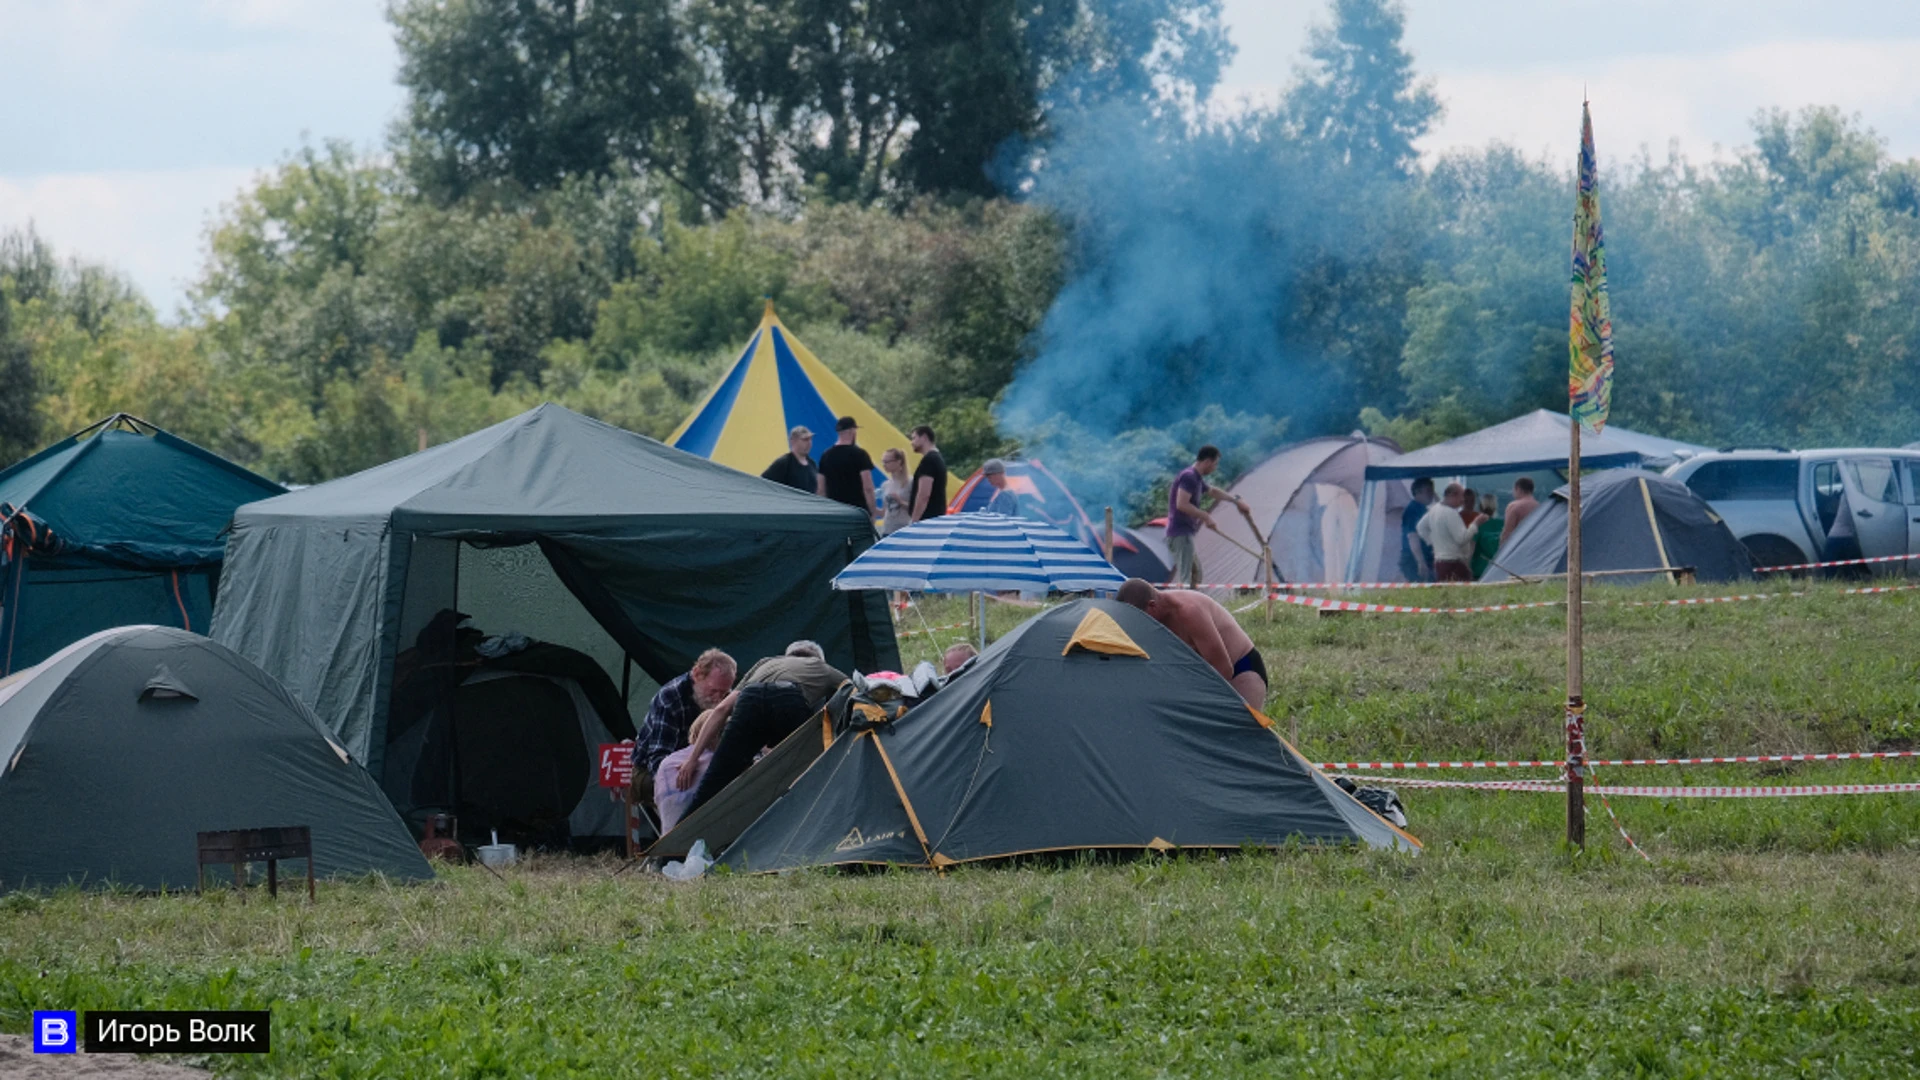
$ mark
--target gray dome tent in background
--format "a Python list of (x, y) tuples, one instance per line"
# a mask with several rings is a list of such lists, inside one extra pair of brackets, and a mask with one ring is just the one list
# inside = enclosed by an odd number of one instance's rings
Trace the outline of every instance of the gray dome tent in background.
[[(1269, 537), (1277, 581), (1304, 582), (1337, 580), (1355, 556), (1354, 544), (1364, 533), (1367, 550), (1359, 553), (1359, 569), (1366, 580), (1379, 580), (1382, 574), (1397, 576), (1397, 554), (1391, 546), (1400, 513), (1410, 500), (1407, 482), (1386, 483), (1372, 504), (1372, 528), (1360, 529), (1360, 509), (1368, 466), (1395, 461), (1401, 453), (1393, 441), (1357, 433), (1315, 438), (1285, 446), (1238, 477), (1229, 490), (1247, 500), (1259, 529)], [(1201, 529), (1195, 536), (1195, 547), (1209, 584), (1251, 584), (1263, 581), (1258, 559), (1243, 549), (1259, 550), (1244, 518), (1230, 507), (1221, 506), (1212, 513), (1220, 531)]]
[[(1719, 582), (1753, 577), (1751, 556), (1717, 514), (1682, 482), (1631, 468), (1596, 473), (1582, 477), (1581, 506), (1582, 562), (1586, 571), (1693, 567), (1697, 580)], [(1567, 569), (1568, 489), (1562, 486), (1517, 528), (1500, 550), (1482, 580), (1501, 581), (1520, 575), (1564, 573)]]
[(399, 818), (373, 781), (307, 710), (264, 672), (224, 646), (181, 629), (137, 625), (104, 631), (73, 644), (39, 665), (0, 682), (0, 888), (113, 885), (146, 889), (194, 887), (198, 831), (310, 826), (316, 876), (380, 873), (399, 879), (427, 879), (433, 874)]

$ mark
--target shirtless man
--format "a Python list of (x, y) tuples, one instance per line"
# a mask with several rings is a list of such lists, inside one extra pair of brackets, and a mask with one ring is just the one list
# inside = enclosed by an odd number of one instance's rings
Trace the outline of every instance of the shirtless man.
[(1230, 613), (1213, 599), (1197, 592), (1159, 590), (1142, 579), (1130, 578), (1121, 587), (1116, 598), (1146, 612), (1194, 649), (1204, 659), (1229, 682), (1251, 708), (1263, 709), (1269, 687), (1263, 658), (1250, 639)]

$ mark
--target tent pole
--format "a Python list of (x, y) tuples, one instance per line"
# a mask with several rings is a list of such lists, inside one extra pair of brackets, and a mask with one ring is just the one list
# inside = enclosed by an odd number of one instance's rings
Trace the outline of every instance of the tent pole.
[(1584, 779), (1583, 619), (1580, 501), (1580, 424), (1577, 419), (1570, 425), (1567, 605), (1567, 643), (1568, 689), (1565, 710), (1567, 757), (1567, 844), (1583, 851), (1585, 842)]
[(1106, 506), (1104, 517), (1104, 541), (1103, 554), (1108, 563), (1112, 564), (1114, 547), (1114, 521), (1113, 510), (1111, 506)]
[(973, 593), (980, 651), (984, 652), (987, 646), (986, 611), (986, 602), (984, 593), (977, 591)]
[[(454, 620), (449, 631), (449, 674), (441, 683), (447, 691), (442, 705), (447, 711), (451, 774), (449, 811), (454, 817), (457, 829), (462, 787), (462, 773), (460, 755), (456, 698), (460, 682), (460, 672), (457, 662), (458, 620)], [(454, 612), (458, 611), (459, 604), (460, 558), (464, 541), (455, 540), (452, 599)]]
[(1264, 585), (1263, 590), (1265, 609), (1265, 618), (1268, 623), (1272, 623), (1274, 608), (1274, 590), (1273, 569), (1271, 559), (1271, 546), (1263, 542), (1261, 551), (1263, 580)]

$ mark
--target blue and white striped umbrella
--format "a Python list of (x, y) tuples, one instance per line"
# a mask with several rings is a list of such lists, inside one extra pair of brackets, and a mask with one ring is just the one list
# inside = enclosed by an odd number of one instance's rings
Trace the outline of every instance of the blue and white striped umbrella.
[(1034, 596), (1052, 591), (1112, 593), (1126, 579), (1092, 547), (1051, 524), (989, 513), (967, 513), (942, 516), (910, 525), (886, 537), (856, 559), (832, 581), (836, 590), (882, 589), (931, 592), (1018, 592)]

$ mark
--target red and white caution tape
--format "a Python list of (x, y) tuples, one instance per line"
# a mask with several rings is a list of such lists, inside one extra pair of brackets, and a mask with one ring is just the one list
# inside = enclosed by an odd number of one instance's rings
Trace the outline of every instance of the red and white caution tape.
[(1623, 824), (1611, 805), (1604, 792), (1596, 791), (1602, 805), (1616, 830), (1629, 847), (1646, 862), (1651, 863), (1651, 859), (1625, 829)]
[[(1343, 590), (1368, 591), (1440, 588), (1493, 587), (1538, 584), (1515, 579), (1495, 582), (1491, 581), (1444, 582), (1432, 581), (1406, 582), (1274, 582), (1270, 587), (1277, 591)], [(1156, 585), (1158, 589), (1187, 590), (1219, 590), (1252, 591), (1263, 590), (1269, 587), (1266, 582), (1224, 584), (1204, 583), (1200, 585), (1170, 584)], [(1660, 573), (1657, 569), (1648, 573)]]
[(1826, 568), (1842, 566), (1875, 564), (1920, 559), (1920, 553), (1860, 558), (1796, 564), (1786, 564), (1755, 568), (1754, 572), (1759, 573)]
[[(1599, 760), (1587, 762), (1592, 767), (1715, 765), (1724, 764), (1768, 763), (1857, 760), (1920, 757), (1920, 750), (1879, 751), (1671, 758)], [(1497, 760), (1492, 761), (1370, 762), (1346, 762), (1322, 763), (1316, 766), (1323, 770), (1360, 771), (1452, 769), (1561, 768), (1565, 762), (1557, 760)]]
[(1422, 607), (1350, 601), (1276, 593), (1275, 599), (1281, 602), (1328, 611), (1401, 614), (1461, 614), (1519, 610), (1534, 608), (1563, 607), (1566, 602), (1558, 600), (1523, 603), (1464, 607)]
[[(1588, 786), (1583, 790), (1596, 795), (1672, 798), (1749, 798), (1845, 795), (1920, 792), (1920, 782), (1873, 784), (1766, 786)], [(1381, 776), (1368, 778), (1370, 782), (1385, 783), (1417, 788), (1439, 788), (1562, 794), (1566, 788), (1565, 780), (1447, 781), (1402, 777)]]
[[(1564, 601), (1556, 600), (1522, 603), (1456, 607), (1425, 607), (1372, 603), (1283, 594), (1276, 594), (1274, 599), (1285, 603), (1327, 611), (1396, 614), (1472, 614), (1564, 606)], [(1586, 600), (1586, 606), (1607, 606), (1629, 608), (1697, 606), (1755, 600), (1768, 600), (1789, 597), (1805, 597), (1816, 594), (1802, 592), (1784, 592), (1638, 601)], [(1920, 585), (1860, 587), (1839, 590), (1839, 595), (1871, 595), (1920, 590)]]

